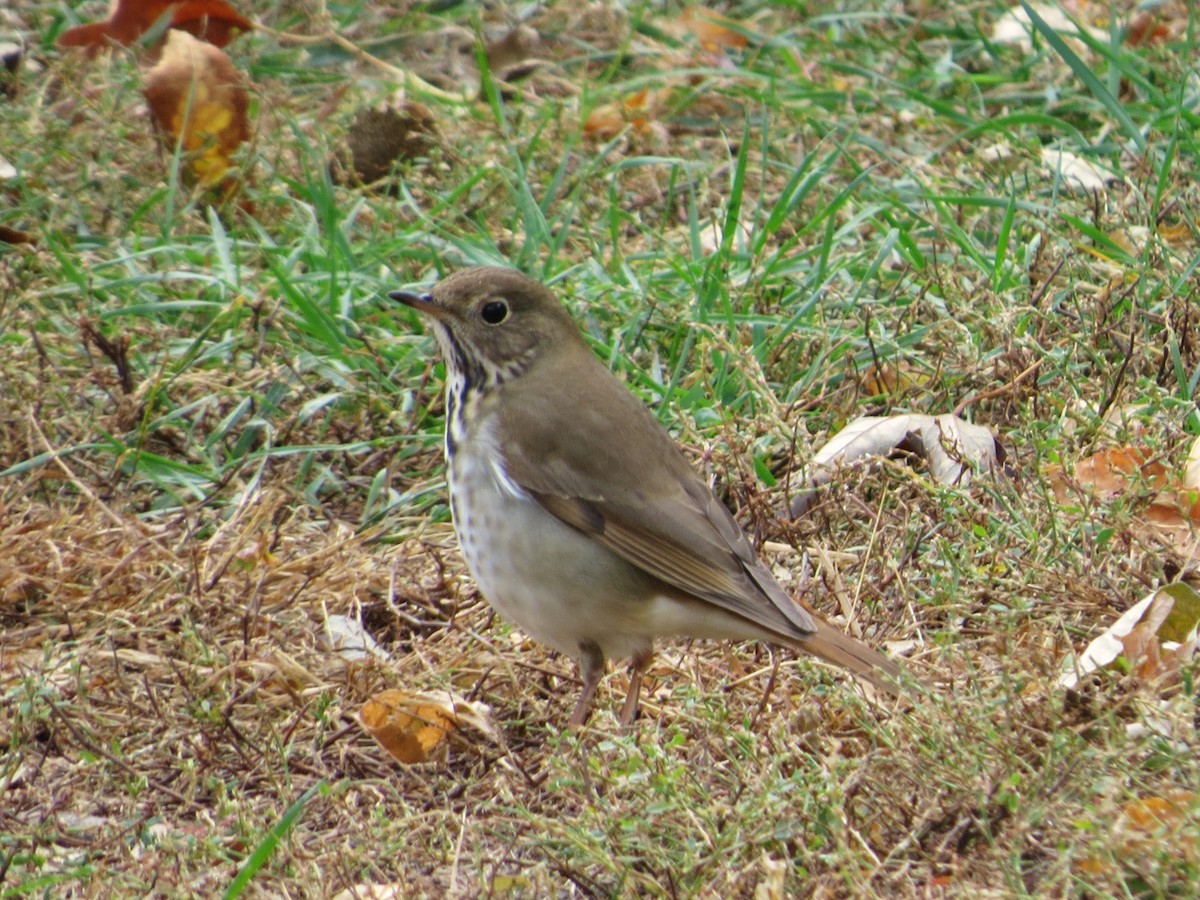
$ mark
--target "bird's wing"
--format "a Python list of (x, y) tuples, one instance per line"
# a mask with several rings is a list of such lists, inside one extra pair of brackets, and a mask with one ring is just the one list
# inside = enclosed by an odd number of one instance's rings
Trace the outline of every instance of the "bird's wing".
[[(708, 601), (783, 636), (795, 638), (817, 630), (808, 612), (786, 594), (758, 559), (743, 557), (722, 535), (710, 516), (691, 502), (657, 500), (654, 504), (645, 506), (530, 490), (531, 495), (544, 509), (653, 576), (687, 594)], [(737, 542), (749, 544), (739, 532)], [(721, 506), (714, 496), (712, 503)]]
[[(513, 417), (504, 433), (522, 437), (505, 445), (506, 475), (550, 513), (660, 580), (687, 594), (720, 606), (785, 638), (799, 639), (818, 630), (811, 615), (782, 589), (757, 556), (729, 511), (693, 471), (665, 430), (623, 385), (604, 372), (605, 404), (567, 399), (550, 410), (532, 410), (505, 403), (505, 414)], [(596, 436), (584, 454), (572, 444), (582, 433)], [(604, 406), (604, 419), (595, 408)]]

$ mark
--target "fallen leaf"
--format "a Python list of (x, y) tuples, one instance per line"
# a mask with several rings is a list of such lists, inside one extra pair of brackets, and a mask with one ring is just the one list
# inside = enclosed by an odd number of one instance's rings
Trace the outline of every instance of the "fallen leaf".
[(396, 163), (428, 157), (437, 145), (435, 121), (432, 114), (425, 106), (406, 100), (393, 107), (367, 108), (357, 114), (346, 135), (346, 151), (339, 158), (348, 179), (368, 186), (388, 176)]
[(1191, 245), (1194, 222), (1184, 219), (1172, 224), (1168, 223), (1163, 223), (1158, 226), (1157, 233), (1162, 240), (1174, 249), (1182, 249)]
[(913, 366), (902, 364), (874, 364), (862, 374), (860, 385), (865, 395), (873, 397), (900, 394), (918, 387), (927, 380)]
[(628, 127), (635, 131), (645, 133), (650, 131), (666, 95), (666, 91), (653, 91), (643, 89), (618, 102), (604, 104), (593, 109), (583, 126), (583, 133), (587, 136), (602, 139), (610, 139), (615, 137)]
[(1147, 662), (1149, 653), (1153, 655), (1153, 665), (1147, 672), (1146, 681), (1161, 674), (1164, 658), (1174, 658), (1176, 667), (1182, 656), (1194, 651), (1200, 616), (1200, 596), (1188, 583), (1176, 582), (1151, 593), (1128, 610), (1107, 629), (1093, 640), (1078, 657), (1067, 660), (1058, 682), (1061, 687), (1074, 688), (1084, 676), (1110, 665), (1120, 658), (1125, 658), (1134, 667)]
[[(991, 40), (995, 43), (1015, 46), (1028, 55), (1033, 51), (1035, 29), (1028, 13), (1022, 6), (1014, 6), (996, 21), (992, 30)], [(1078, 45), (1082, 51), (1082, 45), (1076, 36), (1084, 30), (1099, 40), (1107, 39), (1106, 32), (1080, 24), (1070, 18), (1059, 5), (1044, 3), (1030, 3), (1030, 7), (1054, 31), (1069, 37), (1071, 42)]]
[(667, 25), (664, 30), (677, 37), (693, 36), (704, 50), (711, 52), (745, 48), (748, 43), (747, 36), (734, 28), (738, 23), (726, 16), (711, 9), (701, 6), (687, 8), (677, 19)]
[(1160, 44), (1164, 43), (1171, 37), (1171, 29), (1160, 18), (1157, 12), (1152, 10), (1143, 10), (1133, 17), (1126, 28), (1125, 41), (1131, 47)]
[(520, 25), (486, 46), (485, 53), (489, 70), (493, 76), (501, 81), (510, 82), (527, 76), (544, 63), (536, 56), (543, 46), (541, 38), (537, 31), (526, 25)]
[(1072, 478), (1066, 478), (1062, 467), (1054, 466), (1046, 471), (1058, 502), (1065, 504), (1070, 500), (1072, 489), (1082, 487), (1092, 494), (1104, 498), (1118, 496), (1138, 487), (1160, 489), (1166, 485), (1167, 468), (1160, 462), (1152, 458), (1149, 452), (1136, 447), (1127, 446), (1101, 450), (1077, 463)]
[(1133, 836), (1144, 837), (1160, 836), (1163, 831), (1174, 831), (1182, 825), (1188, 812), (1200, 805), (1200, 795), (1192, 791), (1178, 790), (1165, 797), (1152, 797), (1142, 800), (1131, 801), (1123, 809), (1116, 826), (1117, 831)]
[(1117, 176), (1100, 168), (1089, 160), (1070, 152), (1051, 148), (1042, 148), (1041, 153), (1041, 164), (1043, 171), (1058, 181), (1066, 191), (1073, 193), (1091, 194), (1104, 191), (1108, 183), (1117, 180)]
[(484, 704), (466, 700), (450, 692), (407, 692), (388, 689), (372, 697), (361, 709), (359, 718), (366, 729), (393, 757), (405, 764), (424, 762), (442, 745), (449, 734), (465, 725), (495, 741), (497, 736), (491, 721), (490, 709)]
[(249, 98), (244, 78), (223, 51), (183, 31), (171, 30), (159, 62), (145, 74), (143, 92), (157, 127), (168, 137), (172, 150), (178, 144), (187, 155), (188, 167), (198, 184), (206, 188), (223, 185), (227, 197), (235, 186), (229, 174), (233, 168), (232, 155), (250, 136), (248, 113)]
[(36, 244), (36, 239), (34, 235), (4, 225), (0, 225), (0, 243), (14, 244)]
[(949, 414), (938, 416), (904, 414), (887, 417), (861, 417), (849, 423), (816, 454), (805, 478), (806, 488), (795, 496), (791, 504), (791, 516), (800, 517), (815, 502), (816, 488), (832, 480), (838, 470), (865, 456), (889, 455), (897, 450), (906, 450), (927, 459), (932, 477), (941, 484), (968, 484), (972, 468), (986, 469), (1004, 460), (1004, 449), (990, 430)]
[(390, 662), (389, 656), (366, 630), (359, 619), (343, 615), (332, 615), (326, 614), (324, 622), (324, 645), (344, 659), (354, 662), (364, 662), (373, 659), (383, 662)]
[(129, 46), (162, 23), (171, 29), (184, 31), (216, 47), (224, 47), (239, 33), (252, 30), (255, 25), (234, 10), (223, 0), (118, 0), (114, 0), (108, 20), (74, 27), (63, 32), (58, 39), (59, 46), (85, 49), (92, 54), (113, 45)]
[[(1177, 790), (1162, 796), (1154, 796), (1131, 801), (1124, 806), (1114, 822), (1104, 824), (1111, 828), (1118, 841), (1118, 856), (1127, 862), (1129, 858), (1144, 854), (1157, 854), (1172, 846), (1171, 840), (1176, 838), (1190, 816), (1200, 805), (1200, 795), (1188, 790)], [(1079, 871), (1092, 876), (1112, 874), (1115, 867), (1109, 859), (1096, 856), (1089, 856), (1076, 861), (1075, 866)], [(1196, 857), (1195, 841), (1191, 841), (1175, 848), (1185, 850), (1184, 860)]]
[(1200, 490), (1200, 436), (1191, 443), (1185, 463), (1181, 486), (1186, 489), (1193, 490)]

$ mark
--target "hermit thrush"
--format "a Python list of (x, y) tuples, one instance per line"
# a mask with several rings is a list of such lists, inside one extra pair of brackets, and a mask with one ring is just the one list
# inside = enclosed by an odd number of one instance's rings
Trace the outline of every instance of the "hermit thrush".
[(636, 714), (641, 671), (650, 663), (654, 638), (673, 636), (765, 641), (795, 647), (834, 663), (894, 694), (901, 679), (901, 667), (821, 619), (807, 605), (788, 596), (759, 559), (732, 515), (693, 470), (662, 425), (589, 349), (566, 310), (544, 286), (513, 270), (487, 267), (464, 270), (437, 284), (428, 296), (395, 291), (390, 296), (430, 318), (448, 370), (445, 444), (451, 509), (463, 554), (481, 592), (500, 613), (537, 639), (578, 660), (584, 684), (570, 724), (582, 725), (609, 659), (631, 658), (631, 682), (620, 719), (627, 725)]

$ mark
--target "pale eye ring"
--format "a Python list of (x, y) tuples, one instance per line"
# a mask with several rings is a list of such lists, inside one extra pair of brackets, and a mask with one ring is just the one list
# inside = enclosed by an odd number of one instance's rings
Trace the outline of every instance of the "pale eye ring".
[(480, 315), (484, 322), (490, 325), (499, 325), (508, 317), (509, 311), (508, 303), (499, 300), (489, 302), (482, 306), (480, 311)]

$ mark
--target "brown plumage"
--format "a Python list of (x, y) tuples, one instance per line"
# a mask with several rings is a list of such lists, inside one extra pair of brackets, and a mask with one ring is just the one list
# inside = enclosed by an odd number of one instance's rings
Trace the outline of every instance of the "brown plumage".
[(571, 723), (582, 724), (608, 658), (632, 657), (633, 678), (621, 718), (628, 722), (635, 714), (640, 673), (651, 659), (654, 638), (669, 636), (761, 640), (798, 648), (844, 668), (889, 693), (897, 693), (906, 676), (897, 664), (826, 622), (806, 603), (788, 596), (760, 560), (734, 518), (692, 468), (662, 425), (589, 349), (561, 303), (542, 285), (514, 271), (489, 267), (462, 271), (435, 286), (431, 296), (391, 295), (431, 318), (448, 365), (447, 453), (452, 506), (463, 552), (485, 598), (531, 635), (580, 661), (585, 686)]

